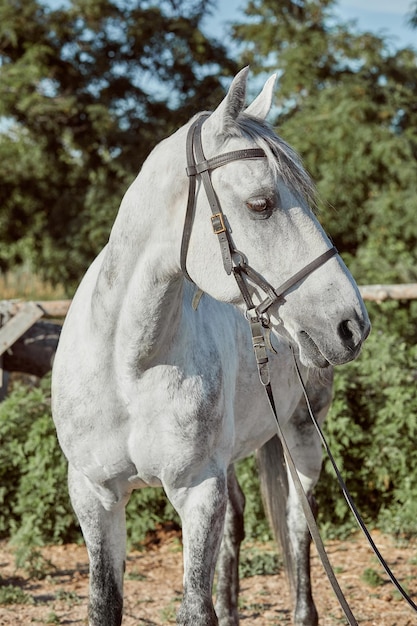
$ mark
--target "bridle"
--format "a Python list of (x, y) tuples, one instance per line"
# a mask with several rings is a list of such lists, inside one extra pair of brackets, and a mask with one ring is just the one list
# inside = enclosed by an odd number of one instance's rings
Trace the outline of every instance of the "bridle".
[[(196, 182), (197, 176), (201, 177), (209, 204), (212, 212), (211, 219), (213, 231), (218, 238), (225, 271), (229, 275), (233, 273), (245, 302), (248, 311), (253, 311), (263, 322), (267, 321), (267, 313), (269, 308), (283, 298), (288, 291), (306, 277), (338, 253), (336, 247), (331, 247), (295, 274), (276, 289), (247, 263), (243, 254), (234, 248), (226, 219), (219, 202), (211, 180), (211, 172), (217, 168), (237, 160), (250, 159), (266, 159), (266, 154), (261, 148), (252, 148), (233, 151), (219, 155), (207, 160), (202, 147), (201, 129), (204, 122), (210, 114), (203, 114), (193, 122), (188, 132), (186, 145), (187, 163), (187, 174), (189, 178), (189, 192), (181, 248), (181, 267), (185, 276), (193, 283), (186, 268), (186, 260), (194, 217), (196, 201)], [(266, 298), (255, 307), (244, 276), (259, 287), (266, 294)]]
[[(186, 261), (196, 205), (196, 178), (200, 175), (212, 213), (211, 218), (213, 232), (218, 238), (225, 271), (229, 275), (233, 273), (247, 308), (246, 315), (251, 327), (253, 346), (261, 382), (265, 388), (269, 403), (276, 422), (278, 434), (292, 479), (307, 521), (308, 526), (324, 568), (335, 593), (348, 621), (351, 626), (357, 626), (357, 622), (341, 590), (325, 550), (310, 504), (303, 487), (279, 422), (270, 382), (267, 351), (264, 329), (269, 327), (269, 308), (281, 300), (288, 291), (338, 253), (337, 249), (333, 246), (301, 269), (276, 289), (247, 263), (243, 254), (234, 248), (227, 222), (212, 184), (210, 171), (234, 161), (245, 159), (266, 159), (266, 153), (259, 148), (237, 150), (222, 154), (207, 160), (202, 147), (201, 130), (203, 124), (210, 114), (203, 114), (194, 121), (189, 129), (186, 142), (187, 172), (189, 179), (189, 192), (181, 246), (180, 261), (182, 271), (187, 279), (193, 282), (186, 269)], [(313, 413), (293, 349), (291, 348), (297, 375), (302, 388), (309, 414), (331, 462), (343, 494), (359, 526), (387, 574), (402, 596), (413, 610), (417, 612), (417, 606), (397, 580), (376, 546), (365, 525), (355, 505), (337, 466), (321, 429)], [(265, 299), (255, 307), (247, 285), (247, 280), (257, 285), (266, 295)]]

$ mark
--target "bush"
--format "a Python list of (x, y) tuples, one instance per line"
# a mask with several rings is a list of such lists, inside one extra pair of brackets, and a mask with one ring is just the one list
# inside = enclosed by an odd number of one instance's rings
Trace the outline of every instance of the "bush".
[[(415, 330), (414, 304), (406, 307), (396, 303), (387, 303), (382, 309), (371, 309), (373, 330), (358, 360), (336, 369), (334, 400), (324, 427), (328, 442), (355, 502), (366, 521), (384, 531), (397, 534), (417, 534), (417, 450), (415, 444), (417, 425), (417, 395), (415, 391), (417, 375), (417, 347), (413, 334)], [(348, 532), (356, 526), (340, 493), (331, 465), (326, 459), (316, 494), (320, 507), (320, 520), (327, 533), (333, 534)], [(404, 310), (408, 310), (407, 324), (403, 322)]]
[(254, 539), (262, 541), (269, 541), (272, 537), (272, 533), (264, 512), (261, 496), (256, 460), (253, 455), (237, 463), (236, 470), (237, 478), (245, 496), (245, 518), (244, 522), (245, 526), (245, 535), (246, 539)]
[[(50, 376), (46, 376), (38, 388), (29, 388), (22, 384), (16, 384), (10, 394), (0, 405), (0, 538), (10, 538), (16, 543), (26, 545), (41, 545), (47, 543), (61, 543), (79, 540), (81, 536), (77, 522), (70, 503), (67, 486), (67, 464), (58, 443), (50, 409)], [(127, 508), (127, 527), (130, 541), (137, 544), (158, 524), (170, 519), (178, 519), (162, 489), (141, 489), (133, 494)]]
[(0, 536), (13, 538), (18, 542), (40, 544), (47, 542), (57, 543), (73, 540), (76, 536), (77, 527), (68, 498), (66, 483), (66, 463), (58, 445), (50, 411), (50, 378), (46, 377), (39, 388), (29, 389), (22, 384), (16, 384), (12, 392), (0, 405), (0, 439), (2, 443), (0, 450)]
[[(373, 330), (358, 360), (336, 369), (334, 399), (324, 430), (330, 446), (355, 502), (366, 522), (389, 533), (415, 535), (417, 530), (417, 450), (415, 443), (417, 428), (417, 395), (415, 391), (417, 376), (417, 303), (391, 303), (380, 308), (370, 307)], [(18, 384), (0, 406), (0, 537), (9, 537), (21, 543), (39, 544), (73, 541), (81, 537), (68, 497), (66, 478), (66, 462), (58, 445), (50, 413), (50, 380), (47, 376), (39, 388), (31, 389)], [(127, 508), (127, 528), (130, 542), (138, 544), (157, 526), (168, 521), (180, 522), (162, 489), (141, 489), (133, 494)], [(357, 527), (341, 494), (329, 462), (325, 459), (321, 478), (315, 492), (320, 510), (319, 521), (325, 536), (342, 536)], [(237, 464), (238, 477), (246, 497), (245, 528), (247, 538), (265, 540), (271, 537), (261, 501), (255, 458), (251, 457)]]

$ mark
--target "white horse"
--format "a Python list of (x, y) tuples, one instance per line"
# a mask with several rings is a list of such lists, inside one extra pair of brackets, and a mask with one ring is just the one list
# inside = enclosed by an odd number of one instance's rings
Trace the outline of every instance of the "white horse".
[[(234, 474), (233, 463), (265, 445), (261, 461), (273, 469), (283, 464), (279, 456), (273, 461), (269, 453), (277, 451), (276, 425), (259, 379), (246, 314), (271, 328), (275, 353), (270, 355), (270, 372), (279, 418), (307, 494), (311, 494), (321, 469), (321, 445), (304, 413), (290, 346), (296, 351), (303, 377), (316, 399), (316, 407), (322, 419), (330, 400), (329, 385), (320, 387), (311, 375), (355, 358), (369, 331), (369, 321), (356, 284), (309, 207), (313, 186), (293, 151), (263, 121), (270, 109), (275, 78), (271, 78), (251, 105), (245, 111), (247, 68), (234, 78), (227, 96), (213, 113), (199, 115), (152, 151), (124, 198), (106, 247), (92, 264), (79, 287), (63, 327), (53, 371), (53, 413), (60, 444), (68, 460), (70, 496), (86, 541), (90, 562), (90, 626), (117, 626), (122, 622), (123, 575), (126, 549), (125, 506), (133, 489), (161, 485), (180, 516), (183, 534), (184, 592), (176, 623), (197, 626), (237, 626), (238, 558), (244, 500)], [(296, 625), (317, 625), (317, 614), (311, 596), (308, 559), (309, 533), (290, 478), (287, 501), (278, 501), (275, 492), (269, 494), (286, 519), (293, 570)], [(219, 560), (216, 611), (212, 599), (213, 576)]]

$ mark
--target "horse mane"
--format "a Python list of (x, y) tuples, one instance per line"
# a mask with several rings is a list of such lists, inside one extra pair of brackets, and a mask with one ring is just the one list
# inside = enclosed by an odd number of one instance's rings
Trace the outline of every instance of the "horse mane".
[(317, 210), (317, 195), (316, 188), (310, 176), (303, 166), (301, 158), (296, 151), (277, 135), (268, 123), (252, 116), (242, 113), (235, 119), (233, 124), (228, 126), (227, 132), (232, 136), (246, 136), (255, 142), (266, 154), (271, 168), (275, 176), (280, 179), (299, 197), (305, 200), (313, 210)]

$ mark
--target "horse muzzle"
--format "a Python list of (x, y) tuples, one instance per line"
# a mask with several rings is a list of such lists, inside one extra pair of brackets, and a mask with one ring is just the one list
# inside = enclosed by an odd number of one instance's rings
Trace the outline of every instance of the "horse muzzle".
[(368, 336), (370, 331), (370, 323), (368, 317), (359, 318), (355, 315), (351, 315), (350, 319), (346, 319), (340, 322), (333, 333), (329, 327), (320, 328), (320, 329), (299, 330), (296, 334), (295, 339), (299, 349), (300, 360), (307, 366), (321, 368), (347, 363), (357, 358), (364, 342)]

